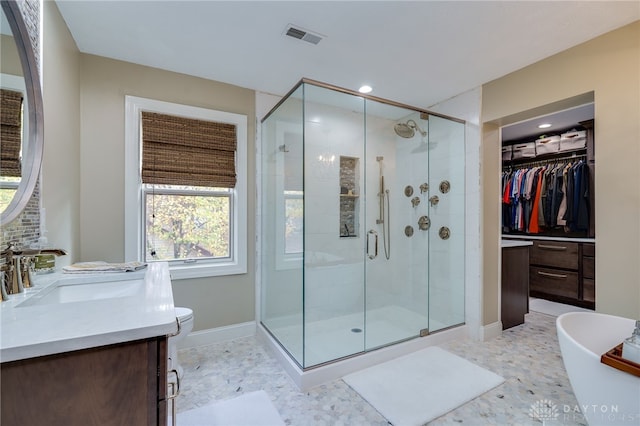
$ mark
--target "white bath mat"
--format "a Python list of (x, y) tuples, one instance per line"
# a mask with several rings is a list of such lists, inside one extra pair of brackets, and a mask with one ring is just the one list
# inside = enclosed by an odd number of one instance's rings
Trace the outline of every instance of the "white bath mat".
[(464, 359), (437, 347), (430, 347), (411, 354), (345, 376), (343, 380), (364, 398), (394, 426), (422, 425), (456, 408), (504, 382), (503, 378)]
[(255, 392), (247, 393), (235, 398), (218, 402), (205, 406), (179, 413), (177, 416), (177, 426), (284, 426), (285, 424), (265, 391), (257, 391)]

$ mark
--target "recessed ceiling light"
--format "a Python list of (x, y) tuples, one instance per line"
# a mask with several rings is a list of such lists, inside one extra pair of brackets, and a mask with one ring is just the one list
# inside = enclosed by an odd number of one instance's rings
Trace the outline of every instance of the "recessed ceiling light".
[(359, 92), (364, 94), (369, 93), (372, 91), (372, 87), (367, 85), (362, 85), (358, 90)]
[(549, 128), (553, 125), (549, 123), (544, 123), (539, 125), (538, 124), (538, 128), (543, 129)]

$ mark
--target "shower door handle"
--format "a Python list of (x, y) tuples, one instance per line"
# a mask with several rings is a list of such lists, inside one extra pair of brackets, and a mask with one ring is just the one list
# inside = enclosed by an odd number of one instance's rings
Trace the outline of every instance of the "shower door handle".
[[(377, 257), (378, 253), (378, 233), (374, 230), (369, 230), (367, 234), (366, 249), (367, 254), (369, 258), (370, 259), (374, 259)], [(370, 253), (370, 237), (373, 236), (374, 238), (374, 253), (372, 256)]]

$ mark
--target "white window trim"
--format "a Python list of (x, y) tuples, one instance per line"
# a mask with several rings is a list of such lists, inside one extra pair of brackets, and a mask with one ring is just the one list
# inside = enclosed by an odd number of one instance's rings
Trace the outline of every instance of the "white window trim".
[(232, 208), (232, 220), (233, 230), (230, 259), (222, 262), (197, 262), (178, 265), (170, 264), (171, 279), (183, 279), (242, 274), (247, 273), (247, 116), (243, 115), (125, 95), (125, 215), (124, 219), (125, 237), (125, 261), (143, 260), (143, 231), (142, 220), (143, 215), (141, 179), (140, 169), (141, 165), (140, 123), (141, 111), (155, 112), (189, 118), (221, 122), (237, 125), (236, 169), (237, 179), (233, 199), (235, 204)]

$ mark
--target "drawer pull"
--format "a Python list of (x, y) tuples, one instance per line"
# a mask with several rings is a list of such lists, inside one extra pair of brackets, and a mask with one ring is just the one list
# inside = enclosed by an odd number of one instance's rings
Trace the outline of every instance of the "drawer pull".
[(543, 245), (538, 245), (538, 248), (542, 249), (553, 250), (562, 251), (567, 250), (567, 247), (565, 246), (561, 246)]
[(538, 271), (538, 274), (544, 276), (556, 278), (560, 278), (564, 279), (568, 277), (568, 276), (564, 274), (560, 274), (550, 273), (546, 272)]

